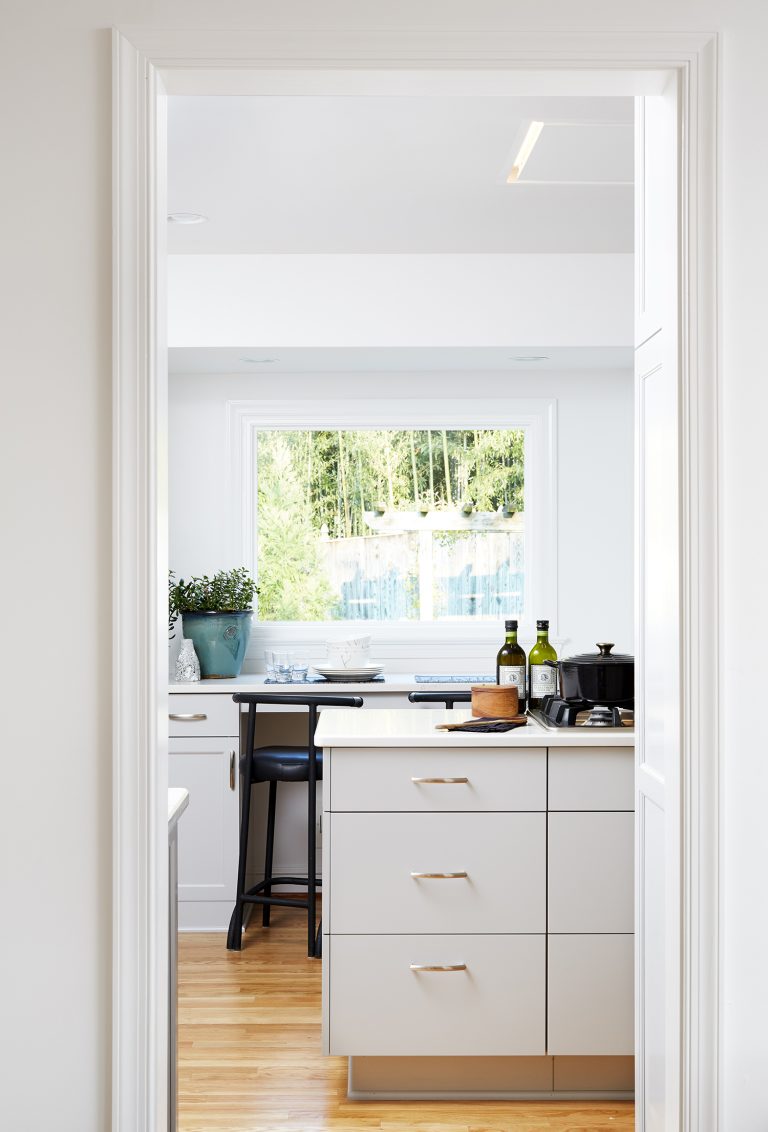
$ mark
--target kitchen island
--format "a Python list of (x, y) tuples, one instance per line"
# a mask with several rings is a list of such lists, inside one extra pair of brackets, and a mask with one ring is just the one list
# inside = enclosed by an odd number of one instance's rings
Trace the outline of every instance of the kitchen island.
[(323, 854), (324, 906), (323, 924), (324, 1052), (349, 1057), (349, 1096), (476, 1098), (631, 1097), (633, 1084), (633, 738), (631, 729), (571, 729), (549, 732), (534, 724), (506, 733), (482, 734), (438, 732), (436, 725), (469, 717), (469, 711), (327, 709), (321, 716), (316, 740), (324, 751)]

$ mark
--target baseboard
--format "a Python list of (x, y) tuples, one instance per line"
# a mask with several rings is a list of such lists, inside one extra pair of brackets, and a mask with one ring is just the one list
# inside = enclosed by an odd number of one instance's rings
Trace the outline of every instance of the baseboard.
[(570, 1056), (566, 1057), (535, 1056), (531, 1057), (349, 1057), (348, 1096), (355, 1100), (611, 1100), (631, 1101), (634, 1095), (634, 1059), (629, 1057)]

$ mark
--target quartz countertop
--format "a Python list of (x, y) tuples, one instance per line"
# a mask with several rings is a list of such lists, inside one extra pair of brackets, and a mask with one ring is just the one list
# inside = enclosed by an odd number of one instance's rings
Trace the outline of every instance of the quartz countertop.
[(350, 682), (320, 681), (313, 683), (267, 683), (264, 674), (244, 674), (232, 679), (208, 679), (195, 682), (171, 682), (168, 687), (171, 694), (193, 693), (220, 694), (231, 695), (236, 692), (291, 694), (312, 693), (373, 695), (383, 693), (408, 693), (413, 691), (434, 692), (460, 692), (469, 690), (472, 683), (417, 681), (412, 673), (384, 673), (384, 680)]
[(363, 711), (345, 708), (327, 708), (320, 714), (316, 736), (317, 745), (324, 748), (339, 747), (444, 747), (451, 746), (490, 748), (501, 747), (630, 747), (634, 745), (634, 734), (631, 729), (567, 728), (549, 731), (530, 719), (526, 725), (507, 732), (491, 733), (458, 733), (435, 730), (438, 723), (456, 723), (472, 718), (469, 709), (442, 710), (403, 708)]
[(182, 814), (189, 804), (189, 792), (184, 788), (168, 788), (168, 817), (169, 833), (173, 829)]

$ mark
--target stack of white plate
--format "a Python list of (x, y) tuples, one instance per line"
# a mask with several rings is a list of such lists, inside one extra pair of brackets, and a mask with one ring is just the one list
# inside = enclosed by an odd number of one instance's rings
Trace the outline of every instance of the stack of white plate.
[(373, 679), (383, 671), (383, 666), (369, 664), (358, 667), (328, 667), (324, 665), (315, 665), (313, 670), (328, 680), (333, 682), (350, 683), (369, 681)]

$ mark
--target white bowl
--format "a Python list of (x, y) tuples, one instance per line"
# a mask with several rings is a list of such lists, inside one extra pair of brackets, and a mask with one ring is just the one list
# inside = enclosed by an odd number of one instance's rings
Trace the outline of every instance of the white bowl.
[(368, 661), (370, 649), (370, 636), (348, 640), (327, 642), (327, 660), (329, 667), (343, 668), (363, 667)]

